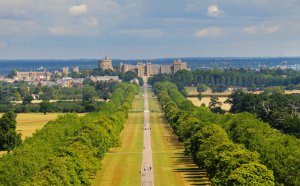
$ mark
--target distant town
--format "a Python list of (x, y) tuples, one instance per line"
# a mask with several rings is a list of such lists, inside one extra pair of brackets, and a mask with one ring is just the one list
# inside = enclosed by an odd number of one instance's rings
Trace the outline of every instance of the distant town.
[[(76, 66), (71, 68), (67, 67), (63, 67), (60, 71), (56, 69), (54, 72), (50, 72), (42, 66), (35, 71), (16, 71), (12, 72), (11, 77), (0, 76), (0, 81), (4, 81), (10, 83), (17, 81), (22, 81), (27, 82), (31, 84), (42, 86), (51, 86), (58, 85), (64, 87), (77, 87), (83, 85), (84, 78), (80, 78), (81, 73), (79, 68), (80, 67)], [(98, 69), (102, 69), (104, 71), (115, 71), (124, 73), (129, 72), (134, 72), (141, 78), (148, 78), (154, 75), (159, 74), (173, 74), (180, 70), (189, 70), (186, 63), (179, 59), (174, 60), (172, 64), (158, 64), (144, 63), (138, 62), (136, 65), (121, 63), (115, 67), (113, 67), (112, 60), (108, 56), (103, 59), (98, 61)], [(89, 77), (93, 82), (102, 81), (110, 81), (121, 82), (122, 80), (117, 76), (91, 76)]]

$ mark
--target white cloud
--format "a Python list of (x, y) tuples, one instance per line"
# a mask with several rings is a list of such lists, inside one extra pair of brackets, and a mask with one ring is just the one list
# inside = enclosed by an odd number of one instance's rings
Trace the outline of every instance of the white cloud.
[(56, 35), (60, 36), (61, 35), (66, 35), (67, 34), (67, 30), (63, 27), (59, 26), (55, 27), (50, 27), (49, 30), (52, 35)]
[(263, 31), (266, 33), (275, 33), (279, 31), (279, 26), (277, 25), (263, 25)]
[(243, 30), (243, 32), (246, 34), (252, 35), (256, 34), (273, 33), (275, 33), (279, 31), (279, 27), (278, 25), (268, 24), (262, 24), (260, 25), (244, 27)]
[(222, 34), (222, 30), (220, 28), (214, 27), (209, 27), (211, 28), (206, 28), (198, 30), (194, 35), (195, 37), (199, 38), (214, 37), (220, 36)]
[(257, 27), (255, 26), (250, 26), (243, 28), (244, 33), (251, 35), (258, 33), (257, 32)]
[(5, 49), (6, 47), (6, 43), (4, 42), (0, 42), (0, 49)]
[(162, 37), (164, 34), (164, 32), (158, 29), (123, 29), (122, 31), (121, 29), (119, 33), (128, 35), (133, 36), (143, 37), (150, 38), (155, 38)]
[(81, 15), (86, 13), (88, 9), (86, 5), (84, 4), (80, 4), (82, 5), (76, 5), (69, 8), (68, 12), (71, 16), (72, 15), (76, 16)]
[(218, 7), (217, 5), (211, 5), (208, 7), (207, 14), (207, 15), (213, 17), (217, 17), (221, 12), (221, 11)]

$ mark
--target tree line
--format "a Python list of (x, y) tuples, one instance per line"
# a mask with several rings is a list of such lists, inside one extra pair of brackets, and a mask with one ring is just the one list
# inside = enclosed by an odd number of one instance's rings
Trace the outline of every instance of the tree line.
[(300, 94), (290, 94), (290, 95), (278, 93), (272, 93), (270, 94), (267, 92), (260, 94), (254, 94), (237, 91), (232, 94), (229, 98), (228, 102), (232, 104), (230, 111), (233, 113), (248, 112), (254, 114), (260, 118), (264, 121), (269, 123), (272, 127), (277, 129), (287, 134), (294, 135), (299, 138), (300, 136), (300, 120), (299, 116), (300, 106)]
[(283, 70), (279, 69), (273, 70), (265, 70), (261, 69), (260, 71), (240, 68), (242, 69), (225, 69), (197, 70), (192, 71), (182, 70), (178, 71), (174, 74), (160, 74), (150, 78), (149, 83), (153, 85), (155, 82), (164, 81), (170, 81), (176, 84), (180, 89), (185, 86), (196, 86), (202, 84), (209, 86), (213, 92), (221, 92), (225, 91), (228, 87), (232, 86), (237, 87), (248, 87), (249, 90), (254, 90), (272, 86), (284, 86), (288, 89), (294, 89), (299, 88), (300, 80), (300, 73), (296, 71), (290, 70)]
[[(103, 103), (95, 100), (98, 99), (106, 100), (110, 99), (114, 89), (118, 82), (98, 82), (86, 81), (82, 87), (64, 87), (54, 86), (50, 87), (30, 86), (26, 86), (26, 84), (18, 83), (15, 85), (2, 83), (2, 87), (0, 83), (0, 93), (2, 90), (3, 94), (0, 94), (0, 112), (13, 111), (17, 113), (40, 112), (46, 113), (49, 112), (76, 112), (78, 113), (95, 111), (99, 109)], [(33, 99), (32, 94), (40, 95), (37, 99), (44, 101), (39, 104), (32, 103)], [(15, 104), (10, 101), (13, 100), (22, 100), (22, 104)], [(50, 102), (50, 100), (59, 100), (56, 102)]]
[(176, 134), (184, 143), (187, 154), (192, 156), (193, 160), (198, 166), (206, 169), (213, 185), (247, 185), (250, 183), (257, 185), (274, 185), (274, 179), (273, 172), (260, 163), (259, 154), (248, 150), (242, 145), (233, 143), (226, 132), (223, 128), (213, 123), (209, 124), (203, 122), (195, 116), (194, 117), (195, 108), (191, 102), (186, 100), (184, 96), (179, 92), (175, 84), (166, 82), (164, 83), (156, 83), (154, 89), (161, 104), (167, 118), (174, 130)]
[(90, 185), (89, 177), (95, 174), (100, 167), (100, 161), (111, 147), (119, 145), (119, 135), (122, 129), (133, 99), (138, 90), (138, 86), (131, 84), (118, 84), (115, 89), (110, 101), (104, 104), (101, 111), (88, 113), (86, 116), (80, 117), (75, 114), (68, 114), (59, 116), (57, 120), (49, 122), (45, 127), (33, 134), (33, 137), (26, 139), (23, 144), (16, 148), (10, 153), (0, 159), (0, 184), (7, 185)]
[[(247, 185), (247, 183), (258, 183), (255, 185), (274, 185), (273, 180), (273, 175), (274, 173), (275, 185), (285, 184), (293, 186), (300, 185), (300, 161), (300, 140), (293, 136), (287, 135), (271, 127), (266, 123), (256, 118), (255, 115), (249, 113), (227, 114), (223, 115), (212, 113), (207, 107), (196, 107), (179, 92), (175, 84), (168, 83), (159, 83), (155, 85), (155, 90), (157, 94), (168, 119), (174, 129), (175, 132), (185, 144), (186, 151), (191, 154), (196, 164), (207, 169), (213, 182), (223, 185)], [(249, 160), (243, 162), (238, 159)], [(256, 156), (261, 158), (257, 161)], [(273, 174), (268, 171), (272, 170)], [(221, 180), (222, 184), (217, 181)]]

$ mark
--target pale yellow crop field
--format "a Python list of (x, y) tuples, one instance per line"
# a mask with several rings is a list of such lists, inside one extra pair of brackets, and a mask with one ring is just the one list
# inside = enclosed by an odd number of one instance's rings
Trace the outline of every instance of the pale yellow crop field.
[[(42, 113), (20, 113), (18, 114), (17, 115), (17, 125), (16, 129), (19, 134), (20, 132), (22, 136), (22, 140), (23, 140), (27, 137), (30, 137), (36, 130), (40, 129), (46, 124), (50, 121), (55, 120), (59, 114), (60, 115), (64, 113), (47, 113), (46, 115)], [(0, 113), (0, 117), (2, 117), (3, 113)], [(81, 116), (85, 114), (83, 113), (82, 115), (81, 113), (79, 115)]]
[[(199, 99), (194, 97), (189, 97), (188, 100), (192, 101), (194, 105), (199, 106), (201, 106), (201, 104), (205, 104), (205, 106), (208, 106), (210, 102), (211, 97), (203, 97), (200, 102)], [(227, 97), (219, 97), (219, 100), (222, 104), (221, 108), (226, 111), (229, 111), (231, 107), (231, 104), (225, 103), (225, 101), (229, 98)]]

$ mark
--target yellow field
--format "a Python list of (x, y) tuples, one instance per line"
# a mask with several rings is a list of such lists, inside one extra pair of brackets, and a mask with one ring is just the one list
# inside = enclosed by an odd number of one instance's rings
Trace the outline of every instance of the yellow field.
[[(122, 145), (119, 147), (110, 149), (110, 153), (107, 153), (102, 161), (102, 168), (97, 174), (94, 180), (92, 180), (92, 186), (120, 186), (118, 185), (126, 186), (137, 186), (141, 184), (141, 178), (140, 172), (142, 157), (143, 128), (143, 123), (144, 117), (143, 113), (129, 113), (129, 116), (126, 122), (125, 127), (122, 132), (120, 137)], [(133, 104), (133, 109), (137, 109), (141, 106), (138, 104)], [(137, 95), (134, 101), (135, 103), (139, 99)]]
[[(47, 113), (46, 115), (42, 113), (20, 113), (18, 114), (17, 115), (17, 125), (16, 129), (19, 134), (20, 132), (22, 136), (22, 140), (23, 140), (27, 137), (30, 137), (36, 130), (40, 129), (47, 123), (52, 120), (54, 120), (56, 119), (58, 115), (63, 114), (61, 113)], [(0, 117), (2, 117), (2, 115), (4, 114), (0, 113)], [(83, 114), (78, 114), (81, 115), (85, 115)]]
[[(165, 119), (164, 114), (162, 113), (154, 113), (150, 113), (151, 133), (151, 137), (153, 154), (154, 180), (156, 186), (166, 186), (170, 185), (174, 186), (191, 185), (209, 185), (208, 180), (206, 176), (206, 172), (200, 169), (195, 165), (190, 157), (184, 156), (184, 149), (183, 144), (178, 141), (171, 128)], [(154, 104), (159, 105), (155, 99), (153, 102)], [(149, 99), (151, 100), (151, 96)]]
[[(210, 102), (211, 97), (203, 97), (200, 102), (199, 99), (194, 97), (189, 97), (188, 100), (192, 101), (194, 105), (199, 106), (201, 106), (201, 104), (205, 104), (205, 106), (208, 106)], [(221, 108), (226, 111), (229, 111), (231, 107), (231, 104), (227, 103), (223, 103), (229, 98), (227, 97), (219, 97), (219, 100), (222, 104)]]

